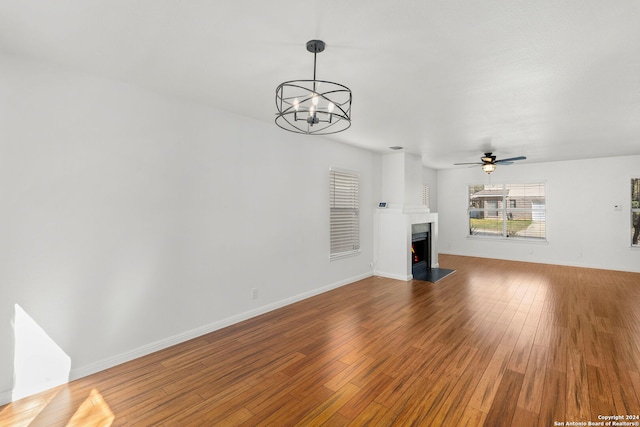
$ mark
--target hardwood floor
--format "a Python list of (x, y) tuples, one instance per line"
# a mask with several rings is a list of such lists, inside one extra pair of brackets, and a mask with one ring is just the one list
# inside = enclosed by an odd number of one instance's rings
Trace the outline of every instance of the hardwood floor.
[(457, 270), (437, 283), (397, 281), (374, 276), (249, 320), (0, 408), (0, 426), (184, 426), (397, 425), (442, 426), (552, 426), (559, 422), (600, 421), (598, 415), (640, 415), (640, 274), (441, 255), (441, 267)]

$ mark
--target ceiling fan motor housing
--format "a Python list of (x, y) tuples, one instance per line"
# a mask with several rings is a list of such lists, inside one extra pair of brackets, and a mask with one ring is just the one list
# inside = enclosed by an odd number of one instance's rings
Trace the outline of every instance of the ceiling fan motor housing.
[(489, 153), (485, 153), (484, 157), (481, 158), (481, 160), (485, 163), (494, 163), (497, 157), (490, 152)]

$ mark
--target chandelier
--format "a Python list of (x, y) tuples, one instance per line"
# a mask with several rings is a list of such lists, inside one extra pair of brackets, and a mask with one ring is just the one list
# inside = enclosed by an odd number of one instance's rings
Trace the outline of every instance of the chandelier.
[(276, 90), (276, 105), (278, 110), (275, 121), (278, 126), (285, 130), (297, 133), (320, 135), (331, 134), (343, 131), (349, 128), (351, 124), (351, 110), (352, 94), (350, 89), (338, 83), (316, 79), (316, 60), (317, 54), (323, 52), (326, 44), (320, 40), (310, 40), (306, 45), (306, 50), (314, 54), (313, 80), (294, 80), (281, 83)]

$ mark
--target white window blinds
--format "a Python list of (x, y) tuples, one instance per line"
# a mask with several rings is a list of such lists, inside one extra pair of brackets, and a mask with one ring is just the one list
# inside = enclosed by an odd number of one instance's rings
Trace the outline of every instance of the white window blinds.
[(356, 173), (333, 169), (330, 169), (330, 258), (333, 259), (358, 253), (360, 249), (359, 240), (359, 175)]

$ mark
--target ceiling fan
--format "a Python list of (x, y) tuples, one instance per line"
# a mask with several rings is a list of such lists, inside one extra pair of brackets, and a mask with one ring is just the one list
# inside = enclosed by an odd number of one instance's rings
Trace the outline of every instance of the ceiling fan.
[(454, 163), (454, 165), (481, 165), (483, 170), (488, 174), (492, 173), (496, 169), (496, 165), (500, 164), (503, 165), (510, 165), (515, 161), (522, 160), (526, 160), (526, 156), (520, 156), (497, 160), (495, 155), (491, 152), (487, 152), (481, 158), (481, 162), (459, 163)]

